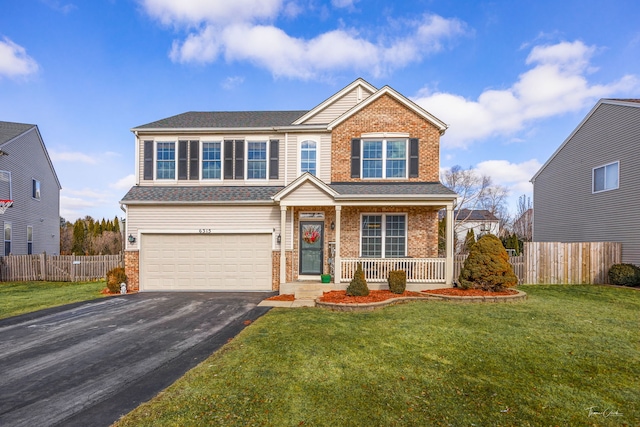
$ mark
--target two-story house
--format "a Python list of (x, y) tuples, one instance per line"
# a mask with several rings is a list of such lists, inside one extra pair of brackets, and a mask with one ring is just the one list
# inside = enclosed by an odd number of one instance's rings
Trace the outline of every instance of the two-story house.
[(59, 254), (60, 246), (60, 194), (61, 186), (37, 125), (0, 121), (0, 200), (9, 200), (10, 206), (0, 215), (3, 231), (4, 248), (0, 254), (6, 256), (12, 254), (16, 255), (45, 253), (55, 255)]
[[(292, 293), (301, 281), (319, 281), (321, 273), (333, 275), (332, 289), (345, 289), (358, 263), (362, 263), (371, 288), (385, 288), (389, 270), (400, 268), (408, 272), (408, 290), (452, 284), (453, 268), (453, 206), (457, 195), (439, 183), (439, 143), (447, 125), (388, 86), (378, 89), (359, 78), (309, 111), (188, 112), (133, 128), (136, 147), (136, 184), (120, 201), (126, 213), (127, 248), (124, 260), (131, 290), (246, 290)], [(448, 210), (447, 258), (438, 258), (438, 210)]]
[(622, 262), (640, 265), (640, 182), (640, 99), (601, 99), (540, 169), (532, 179), (533, 187), (533, 241), (540, 242), (558, 241), (563, 242), (622, 242)]
[(464, 244), (469, 230), (473, 231), (475, 240), (485, 234), (492, 234), (496, 236), (500, 236), (500, 220), (492, 213), (488, 210), (481, 210), (461, 209), (454, 211), (455, 224), (455, 236), (456, 240), (460, 246)]

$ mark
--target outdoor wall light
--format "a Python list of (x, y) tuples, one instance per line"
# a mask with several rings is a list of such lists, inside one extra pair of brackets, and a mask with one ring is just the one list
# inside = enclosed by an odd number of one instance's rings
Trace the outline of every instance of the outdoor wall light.
[(281, 236), (280, 233), (277, 237), (277, 244), (281, 244)]
[(128, 242), (131, 244), (135, 243), (136, 239), (131, 233), (128, 237)]
[(333, 220), (330, 225), (331, 230), (334, 230), (335, 228), (335, 223)]

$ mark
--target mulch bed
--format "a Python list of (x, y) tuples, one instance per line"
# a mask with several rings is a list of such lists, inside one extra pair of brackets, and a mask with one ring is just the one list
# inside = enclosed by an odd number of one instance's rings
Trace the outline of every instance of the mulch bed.
[(444, 289), (427, 290), (421, 291), (423, 292), (431, 294), (447, 295), (452, 296), (497, 296), (514, 295), (518, 293), (517, 291), (511, 289), (503, 291), (495, 292), (486, 291), (478, 289), (471, 289), (449, 288), (442, 288)]
[(334, 291), (326, 292), (320, 297), (320, 301), (332, 303), (342, 303), (346, 304), (353, 303), (368, 303), (384, 301), (392, 298), (405, 297), (424, 297), (425, 295), (417, 292), (407, 291), (401, 294), (397, 294), (393, 293), (388, 290), (371, 290), (368, 296), (347, 296), (345, 291)]
[(267, 298), (267, 300), (272, 301), (293, 301), (296, 299), (295, 298), (294, 294), (280, 294), (282, 295), (278, 295), (271, 297)]

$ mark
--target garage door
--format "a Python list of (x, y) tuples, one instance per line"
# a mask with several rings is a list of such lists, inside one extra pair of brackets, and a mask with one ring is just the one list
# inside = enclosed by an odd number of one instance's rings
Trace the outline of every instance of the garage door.
[(272, 262), (271, 234), (146, 234), (141, 237), (140, 266), (140, 290), (146, 291), (271, 291)]

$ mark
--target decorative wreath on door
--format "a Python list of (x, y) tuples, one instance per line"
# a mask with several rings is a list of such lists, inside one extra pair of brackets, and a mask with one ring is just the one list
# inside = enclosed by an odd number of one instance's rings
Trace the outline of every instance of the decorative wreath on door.
[(308, 244), (312, 244), (316, 242), (320, 237), (320, 227), (317, 225), (304, 225), (303, 228), (302, 239)]

